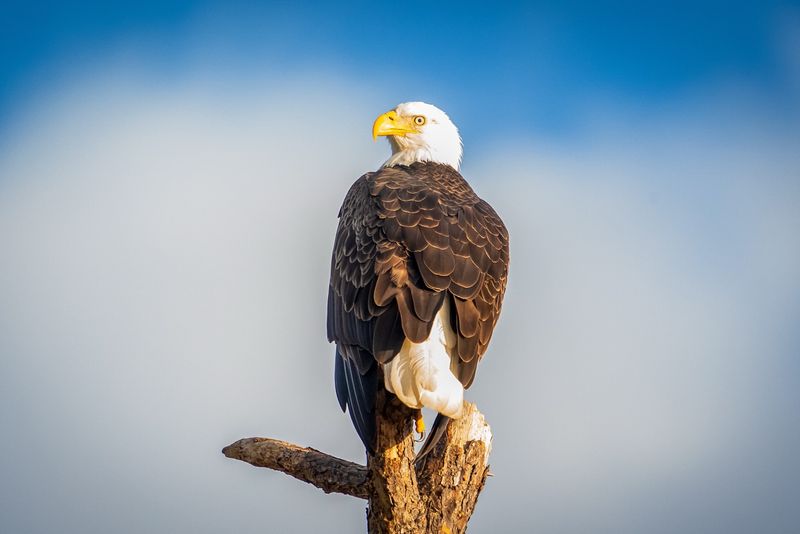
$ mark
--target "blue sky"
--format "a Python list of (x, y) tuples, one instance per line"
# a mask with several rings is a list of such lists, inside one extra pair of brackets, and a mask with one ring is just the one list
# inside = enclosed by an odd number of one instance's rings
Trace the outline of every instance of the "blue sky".
[(0, 18), (0, 427), (8, 438), (0, 442), (0, 531), (40, 533), (206, 532), (363, 532), (364, 504), (222, 458), (221, 447), (243, 436), (262, 435), (295, 441), (360, 463), (364, 451), (332, 391), (332, 351), (324, 336), (327, 279), (336, 211), (352, 180), (386, 160), (388, 147), (370, 137), (373, 118), (401, 101), (425, 99), (449, 112), (465, 140), (464, 176), (504, 219), (511, 234), (511, 275), (502, 317), (468, 396), (485, 413), (493, 429), (492, 476), (471, 523), (470, 532), (535, 532), (545, 534), (797, 533), (800, 432), (800, 149), (800, 7), (784, 2), (599, 3), (573, 2), (490, 5), (422, 3), (301, 5), (228, 2), (5, 3)]
[[(580, 127), (580, 116), (599, 99), (620, 100), (644, 108), (663, 105), (692, 91), (733, 79), (743, 91), (763, 96), (766, 111), (796, 112), (796, 81), (788, 79), (785, 50), (798, 25), (796, 2), (532, 2), (507, 4), (406, 2), (401, 5), (374, 2), (332, 3), (322, 7), (289, 2), (275, 4), (251, 2), (146, 2), (5, 3), (0, 31), (0, 117), (7, 117), (26, 102), (26, 98), (97, 58), (98, 53), (138, 47), (142, 62), (169, 78), (200, 62), (225, 69), (230, 76), (247, 76), (268, 66), (293, 70), (304, 66), (368, 73), (373, 80), (397, 88), (397, 94), (448, 102), (453, 115), (464, 115), (463, 125), (476, 128), (487, 121), (501, 120), (507, 127), (567, 134)], [(488, 103), (475, 112), (475, 100)]]

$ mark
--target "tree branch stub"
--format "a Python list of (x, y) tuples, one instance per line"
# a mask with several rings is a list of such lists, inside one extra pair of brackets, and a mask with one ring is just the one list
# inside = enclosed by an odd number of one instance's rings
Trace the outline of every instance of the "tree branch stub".
[(258, 467), (263, 467), (283, 472), (297, 479), (314, 485), (327, 493), (336, 492), (364, 499), (368, 498), (369, 470), (361, 465), (326, 454), (316, 450), (273, 439), (256, 437), (242, 439), (224, 448), (222, 452), (226, 457), (243, 461)]

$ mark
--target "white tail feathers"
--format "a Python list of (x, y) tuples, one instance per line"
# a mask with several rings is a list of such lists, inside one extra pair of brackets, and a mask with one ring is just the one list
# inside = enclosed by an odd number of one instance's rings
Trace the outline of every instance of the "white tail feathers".
[(428, 339), (421, 343), (414, 343), (406, 339), (399, 353), (388, 363), (383, 366), (385, 388), (396, 395), (406, 405), (412, 408), (430, 408), (448, 417), (457, 418), (461, 416), (463, 401), (463, 386), (451, 371), (451, 356), (455, 348), (455, 335), (450, 327), (448, 303), (446, 299), (435, 319)]

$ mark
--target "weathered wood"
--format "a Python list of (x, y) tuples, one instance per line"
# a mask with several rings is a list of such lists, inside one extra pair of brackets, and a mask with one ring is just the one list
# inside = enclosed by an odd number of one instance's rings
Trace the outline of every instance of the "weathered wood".
[(489, 474), (488, 462), (492, 436), (489, 426), (482, 415), (473, 404), (465, 403), (462, 417), (451, 422), (443, 439), (419, 465), (414, 464), (413, 422), (418, 412), (406, 407), (393, 395), (379, 387), (376, 407), (378, 432), (377, 453), (368, 457), (367, 468), (315, 450), (272, 439), (260, 438), (243, 439), (223, 449), (224, 455), (259, 466), (278, 470), (330, 492), (337, 492), (368, 499), (367, 521), (369, 534), (459, 534), (464, 532)]
[(423, 464), (419, 466), (417, 478), (420, 482), (420, 492), (423, 496), (428, 518), (427, 532), (445, 532), (456, 534), (465, 532), (467, 525), (476, 505), (478, 497), (484, 486), (489, 473), (488, 457), (491, 451), (491, 431), (483, 416), (473, 404), (465, 403), (463, 416), (449, 424), (446, 437), (440, 443), (425, 459)]
[(287, 442), (266, 438), (244, 438), (222, 449), (223, 454), (229, 458), (241, 460), (258, 467), (263, 467), (283, 472), (300, 480), (314, 485), (327, 493), (337, 492), (365, 499), (368, 497), (369, 471), (365, 467), (321, 452), (314, 449), (301, 447)]
[(384, 534), (426, 532), (425, 508), (419, 493), (414, 462), (415, 457), (412, 427), (417, 411), (408, 408), (399, 401), (395, 395), (388, 393), (384, 388), (379, 388), (376, 405), (377, 419), (377, 439), (376, 454), (368, 457), (368, 465), (371, 475), (371, 482), (367, 515), (368, 529), (369, 534)]

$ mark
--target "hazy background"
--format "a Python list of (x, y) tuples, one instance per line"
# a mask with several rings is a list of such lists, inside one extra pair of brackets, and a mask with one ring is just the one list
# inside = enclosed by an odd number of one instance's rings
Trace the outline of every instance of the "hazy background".
[(800, 122), (800, 8), (784, 2), (700, 2), (655, 7), (575, 2), (497, 7), (421, 3), (306, 6), (182, 2), (90, 3), (65, 7), (27, 2), (0, 12), (0, 531), (9, 533), (364, 532), (364, 501), (324, 493), (277, 473), (226, 460), (219, 449), (240, 437), (260, 435), (286, 439), (360, 462), (364, 455), (348, 417), (339, 411), (332, 385), (332, 355), (324, 327), (329, 257), (339, 204), (351, 182), (386, 159), (388, 147), (369, 138), (373, 118), (402, 100), (428, 100), (449, 112), (466, 140), (464, 174), (503, 217), (511, 231), (512, 271), (503, 317), (469, 396), (486, 414), (495, 433), (492, 472), (471, 524), (470, 532), (601, 533), (794, 533), (800, 529)]

